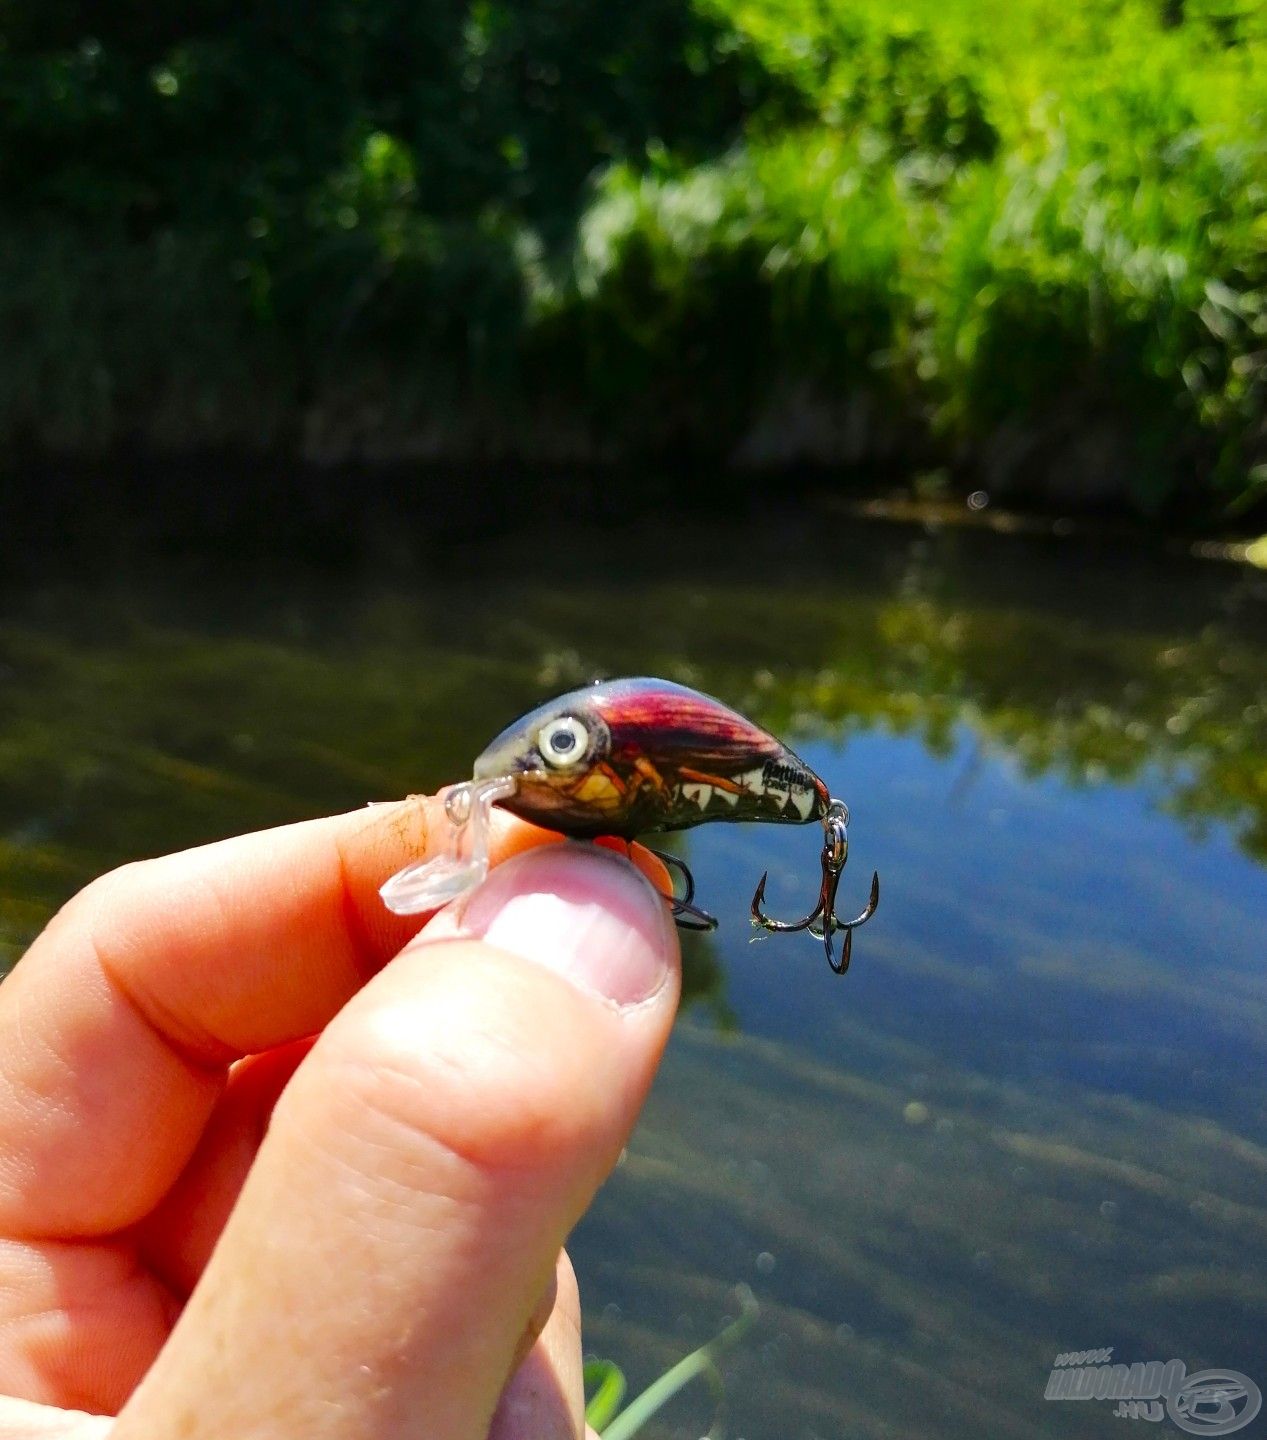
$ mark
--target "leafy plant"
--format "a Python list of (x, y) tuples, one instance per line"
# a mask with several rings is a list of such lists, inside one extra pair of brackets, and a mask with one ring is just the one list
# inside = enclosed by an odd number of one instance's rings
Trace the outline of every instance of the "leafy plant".
[(587, 1361), (585, 1368), (585, 1386), (590, 1395), (586, 1407), (586, 1421), (607, 1440), (632, 1440), (661, 1408), (687, 1385), (700, 1378), (707, 1382), (720, 1405), (724, 1386), (716, 1363), (721, 1355), (739, 1342), (755, 1321), (760, 1310), (749, 1288), (743, 1285), (737, 1289), (742, 1313), (710, 1341), (689, 1354), (663, 1374), (625, 1407), (620, 1408), (627, 1385), (623, 1374), (612, 1361)]

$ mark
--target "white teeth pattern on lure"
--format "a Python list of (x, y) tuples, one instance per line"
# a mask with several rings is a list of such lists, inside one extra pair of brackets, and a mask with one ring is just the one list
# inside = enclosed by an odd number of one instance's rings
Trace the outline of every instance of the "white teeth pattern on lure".
[(807, 820), (813, 808), (814, 802), (814, 793), (809, 789), (801, 792), (794, 792), (791, 798), (793, 803), (800, 814), (803, 820)]
[(714, 792), (714, 787), (708, 784), (696, 782), (682, 783), (681, 790), (682, 796), (697, 803), (701, 810), (706, 808)]
[(763, 768), (758, 768), (737, 776), (737, 782), (749, 793), (759, 796), (765, 794), (765, 773)]

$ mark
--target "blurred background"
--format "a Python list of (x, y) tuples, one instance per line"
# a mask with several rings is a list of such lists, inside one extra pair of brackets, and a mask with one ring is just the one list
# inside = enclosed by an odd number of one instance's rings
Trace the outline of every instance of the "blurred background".
[(487, 738), (542, 699), (602, 675), (659, 674), (716, 694), (785, 737), (852, 807), (846, 909), (880, 870), (884, 900), (839, 980), (809, 938), (752, 938), (747, 901), (767, 867), (772, 911), (800, 911), (817, 882), (817, 834), (793, 827), (711, 825), (673, 839), (722, 928), (684, 940), (688, 1001), (640, 1131), (573, 1242), (590, 1346), (644, 1384), (721, 1328), (749, 1284), (762, 1312), (726, 1372), (722, 1419), (706, 1386), (681, 1395), (645, 1433), (656, 1438), (1078, 1437), (1119, 1434), (1110, 1403), (1043, 1399), (1055, 1355), (1112, 1346), (1115, 1360), (1232, 1368), (1267, 1386), (1267, 545), (1267, 158), (1267, 9), (1255, 0), (538, 0), (434, 4), (388, 0), (193, 0), (182, 6), (0, 0), (0, 965), (11, 966), (58, 905), (95, 874), (121, 861), (462, 779)]
[[(4, 0), (0, 21), (0, 446), (4, 460), (244, 453), (289, 462), (672, 466), (682, 493), (737, 496), (809, 469), (823, 489), (964, 487), (1020, 502), (1222, 519), (1260, 504), (1267, 481), (1263, 402), (1267, 371), (1267, 10), (1256, 0), (653, 0), (612, 8), (591, 1), (201, 0), (159, 10), (127, 1)], [(296, 510), (337, 503), (346, 485), (330, 474), (286, 490)], [(124, 508), (176, 502), (152, 476), (142, 502), (114, 476)], [(239, 476), (223, 500), (247, 507), (262, 482)]]

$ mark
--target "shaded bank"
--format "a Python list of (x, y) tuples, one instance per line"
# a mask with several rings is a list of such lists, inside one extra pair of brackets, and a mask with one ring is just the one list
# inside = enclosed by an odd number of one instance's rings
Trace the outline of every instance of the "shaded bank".
[(213, 452), (160, 455), (130, 447), (107, 463), (60, 458), (22, 464), (0, 478), (0, 566), (10, 581), (62, 574), (70, 563), (92, 578), (172, 557), (218, 555), (227, 567), (269, 559), (286, 564), (376, 565), (399, 574), (457, 544), (506, 539), (548, 572), (571, 565), (577, 545), (616, 546), (623, 554), (668, 543), (692, 566), (714, 562), (719, 527), (759, 536), (767, 527), (811, 536), (805, 548), (784, 551), (787, 575), (829, 559), (859, 525), (880, 524), (1046, 537), (1160, 557), (1201, 556), (1239, 562), (1259, 554), (1263, 517), (1252, 510), (1212, 527), (1208, 517), (1170, 515), (1165, 528), (1120, 505), (1088, 511), (1036, 501), (1016, 509), (983, 490), (964, 497), (944, 470), (907, 472), (876, 464), (840, 469), (822, 465), (761, 466), (740, 472), (683, 462), (640, 468), (611, 464), (528, 465), (510, 458), (459, 464), (374, 462), (298, 466), (269, 457)]

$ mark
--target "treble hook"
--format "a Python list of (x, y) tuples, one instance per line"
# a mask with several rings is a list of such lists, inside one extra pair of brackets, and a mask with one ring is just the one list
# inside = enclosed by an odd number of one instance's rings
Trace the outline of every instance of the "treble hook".
[(684, 861), (671, 853), (647, 847), (667, 868), (682, 875), (686, 893), (680, 897), (676, 895), (668, 896), (672, 918), (679, 929), (691, 931), (709, 932), (719, 927), (717, 918), (692, 904), (695, 892), (695, 881), (692, 873)]
[[(836, 974), (845, 974), (850, 964), (853, 930), (866, 923), (876, 911), (879, 901), (879, 872), (874, 872), (867, 906), (854, 920), (841, 922), (835, 914), (836, 893), (848, 858), (848, 809), (842, 801), (832, 800), (823, 818), (824, 842), (820, 860), (822, 876), (818, 901), (812, 912), (798, 922), (783, 922), (768, 917), (762, 909), (768, 872), (763, 873), (754, 893), (751, 906), (751, 916), (754, 923), (772, 932), (793, 932), (807, 929), (823, 942), (829, 965)], [(843, 930), (845, 937), (841, 956), (838, 962), (833, 949), (833, 934)]]

